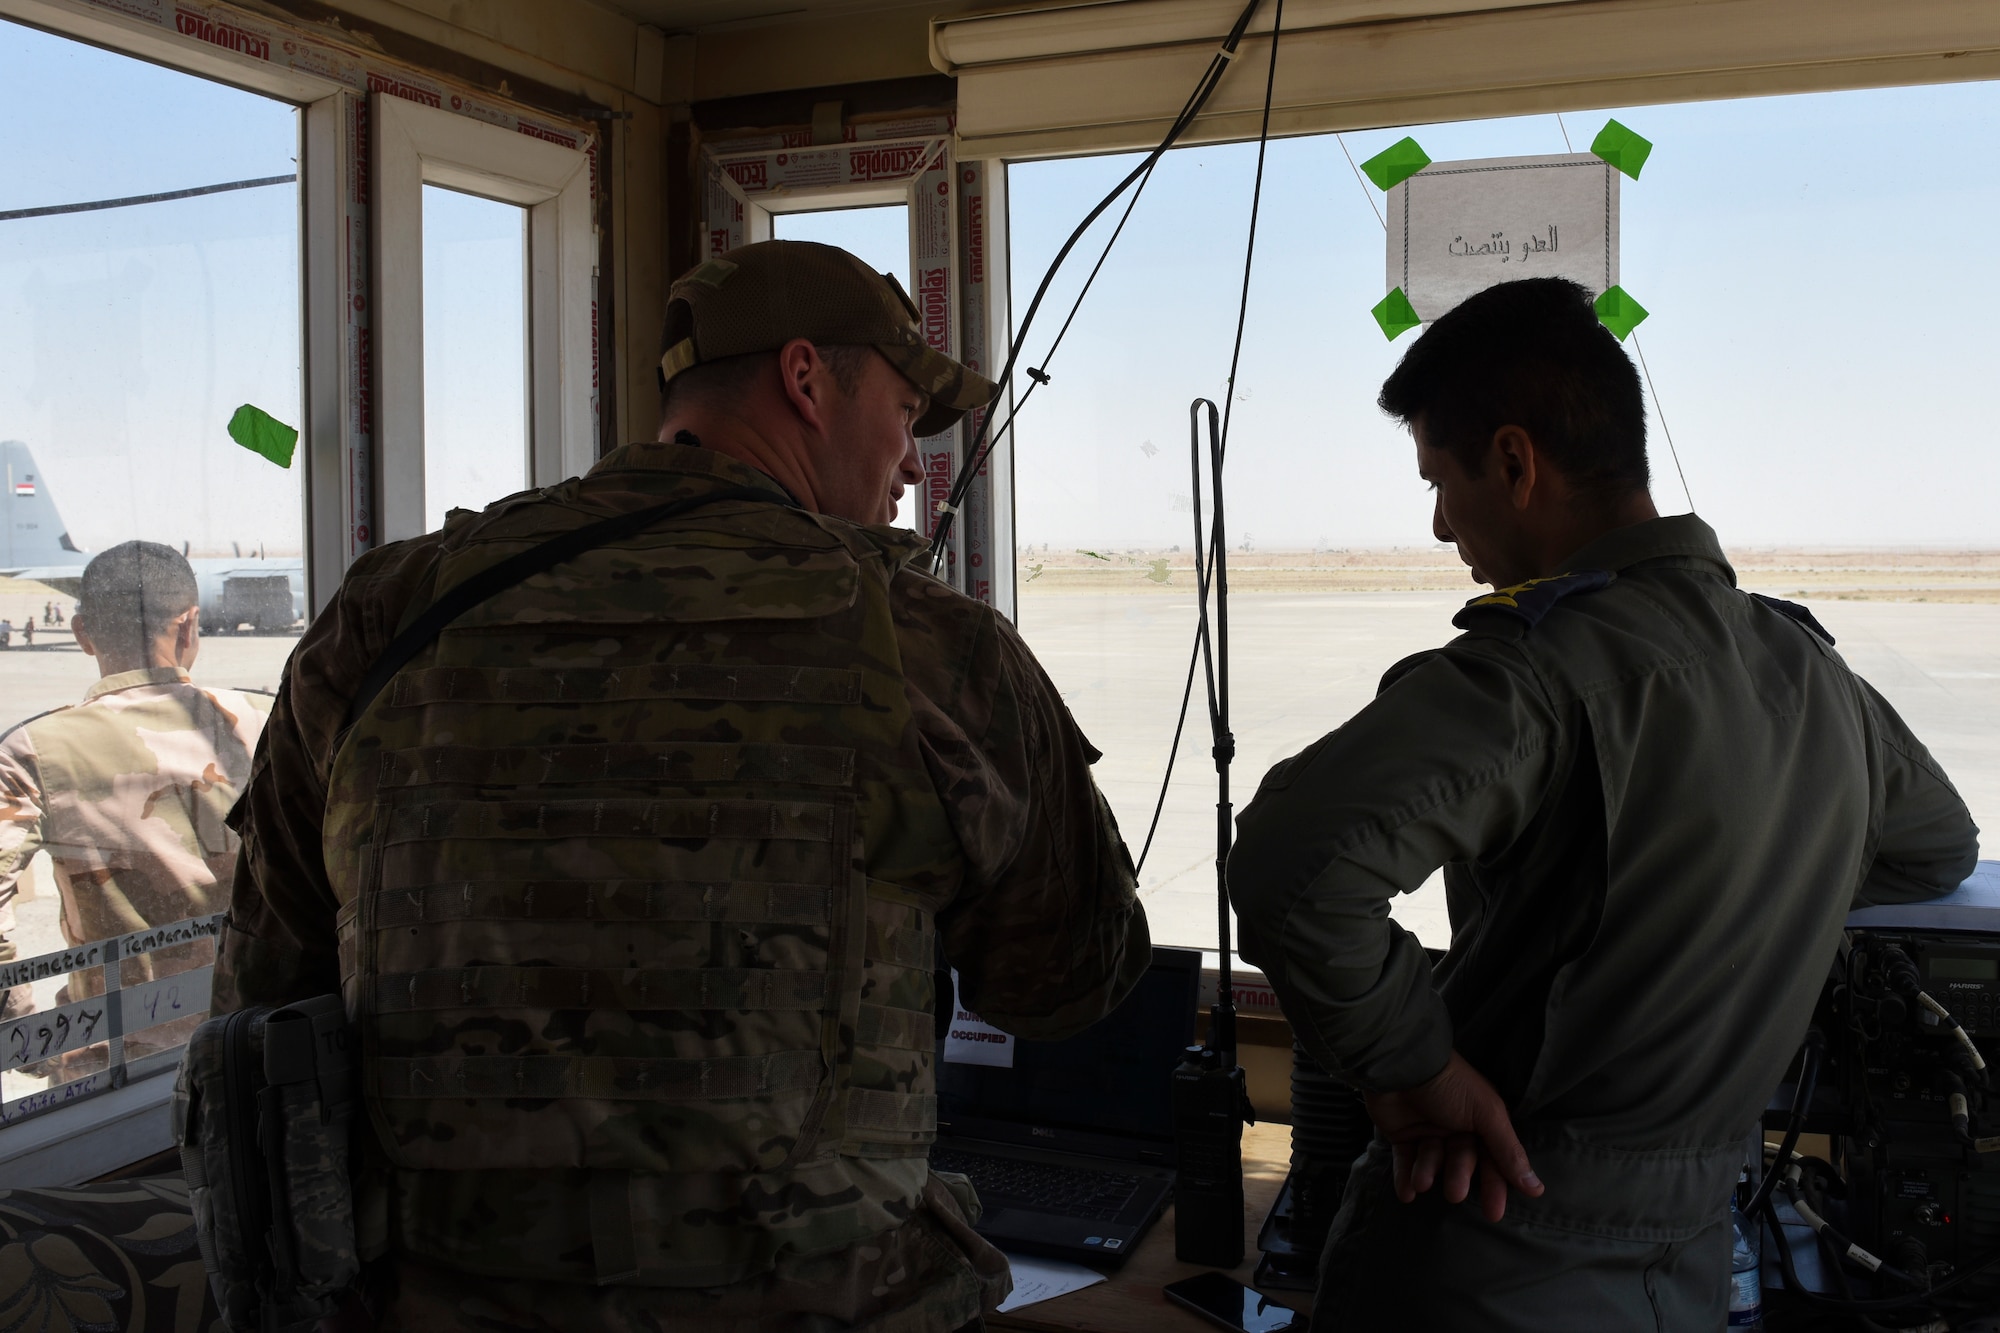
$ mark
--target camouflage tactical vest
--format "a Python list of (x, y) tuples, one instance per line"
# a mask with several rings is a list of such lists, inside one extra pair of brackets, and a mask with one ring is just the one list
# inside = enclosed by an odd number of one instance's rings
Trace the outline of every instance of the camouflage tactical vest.
[[(918, 749), (888, 597), (889, 578), (917, 548), (892, 533), (740, 500), (713, 505), (538, 576), (468, 612), (395, 678), (346, 738), (333, 770), (325, 831), (325, 858), (341, 901), (342, 989), (361, 1032), (365, 1107), (395, 1175), (388, 1227), (400, 1252), (458, 1268), (518, 1277), (671, 1286), (714, 1286), (767, 1270), (781, 1253), (829, 1253), (899, 1225), (919, 1204), (933, 1131), (933, 916), (957, 846)], [(461, 519), (445, 536), (436, 589), (596, 515), (532, 501)]]

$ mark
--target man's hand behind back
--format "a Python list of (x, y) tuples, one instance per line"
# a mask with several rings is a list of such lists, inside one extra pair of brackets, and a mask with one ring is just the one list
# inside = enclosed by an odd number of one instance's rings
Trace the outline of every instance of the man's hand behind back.
[(1514, 1131), (1506, 1106), (1490, 1082), (1454, 1050), (1444, 1070), (1425, 1083), (1398, 1092), (1366, 1095), (1367, 1109), (1378, 1129), (1392, 1146), (1397, 1196), (1406, 1204), (1441, 1182), (1446, 1200), (1456, 1204), (1468, 1198), (1476, 1169), (1482, 1210), (1489, 1221), (1497, 1222), (1504, 1216), (1509, 1185), (1535, 1198), (1544, 1192)]

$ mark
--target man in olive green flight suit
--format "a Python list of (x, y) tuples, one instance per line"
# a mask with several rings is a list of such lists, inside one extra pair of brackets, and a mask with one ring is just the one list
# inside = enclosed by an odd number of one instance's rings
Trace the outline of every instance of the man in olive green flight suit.
[[(1728, 1288), (1727, 1200), (1751, 1129), (1802, 1035), (1852, 906), (1940, 896), (1974, 869), (1978, 832), (1945, 775), (1881, 697), (1848, 669), (1804, 608), (1741, 592), (1713, 531), (1694, 515), (1658, 518), (1649, 496), (1639, 378), (1577, 285), (1543, 278), (1492, 287), (1436, 321), (1383, 387), (1381, 406), (1413, 427), (1420, 475), (1437, 491), (1435, 530), (1493, 591), (1456, 616), (1459, 638), (1391, 667), (1373, 704), (1271, 773), (1242, 815), (1228, 874), (1246, 957), (1263, 967), (1307, 1050), (1364, 1092), (1378, 1135), (1352, 1174), (1322, 1262), (1315, 1332), (1720, 1329)], [(1445, 867), (1453, 946), (1436, 970), (1387, 906)]]
[[(512, 497), (359, 559), (293, 655), (240, 813), (244, 847), (216, 979), (217, 1011), (342, 991), (361, 1034), (368, 1120), (358, 1212), (363, 1257), (383, 1259), (375, 1304), (385, 1331), (928, 1333), (972, 1323), (1010, 1289), (1006, 1258), (977, 1235), (970, 1187), (927, 1170), (935, 1127), (933, 977), (940, 943), (979, 1013), (1019, 1036), (1067, 1036), (1115, 1008), (1152, 959), (1130, 859), (1089, 771), (1096, 754), (1007, 620), (921, 571), (922, 538), (889, 523), (904, 485), (922, 479), (914, 446), (986, 400), (993, 385), (925, 345), (913, 305), (893, 282), (834, 247), (778, 240), (736, 250), (693, 269), (670, 292), (661, 438), (614, 449), (583, 477)], [(588, 550), (465, 611), (370, 700), (356, 698), (389, 641), (449, 587), (556, 534), (664, 504), (685, 506), (631, 536)]]

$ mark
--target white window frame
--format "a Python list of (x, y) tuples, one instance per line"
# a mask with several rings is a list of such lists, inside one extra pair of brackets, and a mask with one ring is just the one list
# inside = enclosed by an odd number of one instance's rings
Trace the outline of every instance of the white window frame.
[[(951, 181), (949, 293), (954, 328), (951, 356), (984, 355), (984, 372), (996, 378), (1006, 357), (1011, 329), (1008, 281), (1006, 162), (956, 160), (948, 137), (921, 133), (903, 137), (845, 141), (798, 152), (816, 152), (908, 148), (931, 141), (926, 163), (941, 152)], [(698, 171), (704, 203), (703, 225), (708, 237), (701, 254), (710, 258), (727, 246), (771, 240), (775, 216), (886, 205), (908, 207), (908, 244), (914, 279), (920, 265), (919, 211), (931, 183), (922, 168), (902, 180), (801, 185), (772, 181), (760, 172), (747, 189), (730, 167), (763, 158), (782, 164), (785, 152), (768, 146), (746, 148), (722, 139), (703, 147), (704, 164)], [(1010, 391), (994, 409), (1003, 427), (986, 455), (985, 482), (970, 491), (962, 514), (983, 510), (991, 517), (984, 538), (971, 538), (964, 520), (953, 529), (950, 581), (975, 596), (985, 598), (1011, 621), (1017, 615), (1013, 464)], [(983, 301), (975, 302), (966, 267), (969, 251), (962, 190), (977, 180), (983, 204)], [(951, 474), (956, 480), (972, 435), (969, 423), (952, 429)], [(941, 451), (918, 444), (928, 477), (932, 461)], [(731, 201), (741, 209), (740, 226), (722, 221)], [(918, 503), (932, 501), (928, 481), (919, 483)], [(923, 513), (913, 527), (928, 534), (932, 519)], [(973, 568), (977, 559), (987, 562), (983, 570)], [(984, 540), (985, 551), (968, 550)]]
[(588, 158), (580, 151), (528, 137), (455, 114), (378, 92), (370, 94), (371, 191), (374, 231), (375, 438), (378, 467), (378, 541), (396, 541), (426, 532), (424, 420), (423, 186), (430, 183), (521, 206), (528, 210), (527, 471), (531, 484), (546, 485), (587, 471), (597, 456), (591, 405), (591, 280), (596, 244), (592, 228)]

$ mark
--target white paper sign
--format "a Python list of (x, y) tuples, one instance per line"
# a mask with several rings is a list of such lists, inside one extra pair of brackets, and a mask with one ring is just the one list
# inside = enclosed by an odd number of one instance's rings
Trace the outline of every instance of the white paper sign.
[(1387, 287), (1400, 287), (1420, 319), (1433, 321), (1471, 295), (1503, 281), (1558, 275), (1580, 283), (1595, 297), (1618, 282), (1619, 171), (1593, 154), (1435, 162), (1387, 193)]
[[(975, 1014), (961, 1006), (955, 1006), (946, 1037), (943, 1058), (944, 1062), (1005, 1068), (1012, 1068), (1014, 1063), (1015, 1037), (985, 1023)], [(952, 973), (954, 998), (960, 989), (956, 969)]]

